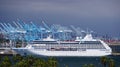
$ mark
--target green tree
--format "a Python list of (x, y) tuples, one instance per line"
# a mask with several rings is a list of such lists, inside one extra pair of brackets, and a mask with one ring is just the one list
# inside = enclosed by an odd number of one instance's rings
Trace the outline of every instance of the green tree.
[(113, 59), (109, 59), (109, 67), (115, 67), (115, 63)]
[(85, 64), (81, 67), (95, 67), (95, 65), (93, 64)]
[(88, 67), (95, 67), (95, 65), (93, 64), (89, 64)]
[(24, 59), (30, 67), (31, 66), (33, 65), (34, 62), (35, 64), (35, 60), (36, 61), (40, 58), (36, 58), (31, 55), (27, 55), (29, 56), (25, 56)]
[(30, 67), (29, 63), (24, 59), (23, 60), (18, 62), (13, 66), (16, 67)]
[(89, 65), (85, 64), (81, 67), (89, 67), (87, 66)]
[(14, 55), (13, 58), (14, 62), (20, 61), (24, 58), (22, 56), (18, 55)]
[(35, 60), (34, 64), (33, 62), (33, 67), (47, 67), (47, 65), (45, 64), (47, 64), (44, 60), (40, 59), (36, 59), (38, 60)]
[(37, 59), (31, 55), (30, 55), (26, 57), (27, 62), (32, 65), (35, 61)]
[(11, 62), (8, 56), (6, 56), (3, 58), (3, 62), (7, 62), (11, 64)]
[(68, 67), (68, 65), (65, 65), (65, 67)]
[(107, 60), (108, 58), (104, 56), (102, 57), (101, 58), (101, 63), (102, 63), (104, 67), (106, 67), (107, 63)]
[(2, 58), (0, 55), (0, 60), (1, 62), (1, 58)]
[(8, 56), (6, 56), (2, 59), (4, 60), (0, 63), (0, 67), (11, 67), (12, 64)]
[(48, 61), (48, 66), (51, 67), (57, 67), (58, 64), (56, 59), (54, 58), (49, 58)]
[(0, 67), (11, 67), (11, 63), (3, 61), (0, 63)]

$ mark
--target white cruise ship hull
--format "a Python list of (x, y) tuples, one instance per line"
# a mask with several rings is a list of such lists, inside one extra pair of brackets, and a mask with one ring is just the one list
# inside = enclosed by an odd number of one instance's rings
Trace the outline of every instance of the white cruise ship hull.
[(39, 50), (35, 49), (31, 49), (21, 48), (13, 48), (13, 50), (15, 50), (18, 54), (25, 55), (33, 55), (46, 56), (50, 56), (61, 57), (59, 56), (63, 57), (61, 56), (65, 57), (63, 56), (71, 57), (75, 57), (73, 56), (80, 57), (87, 56), (85, 57), (90, 56), (96, 57), (97, 56), (102, 56), (111, 55), (111, 53), (108, 49), (107, 51), (105, 50), (91, 49), (89, 49), (85, 51), (51, 51), (41, 50), (37, 49)]

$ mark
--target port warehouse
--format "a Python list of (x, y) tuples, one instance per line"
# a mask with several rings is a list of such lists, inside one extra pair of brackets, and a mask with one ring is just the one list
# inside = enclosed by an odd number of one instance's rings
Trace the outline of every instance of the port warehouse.
[[(1, 22), (0, 25), (0, 38), (4, 38), (12, 41), (13, 44), (16, 40), (25, 41), (29, 42), (33, 40), (37, 40), (45, 38), (50, 35), (51, 35), (52, 38), (60, 40), (68, 41), (75, 40), (75, 39), (78, 35), (78, 38), (84, 37), (87, 32), (88, 34), (88, 29), (87, 31), (83, 30), (79, 27), (74, 27), (76, 26), (70, 25), (69, 27), (56, 24), (48, 25), (49, 24), (43, 21), (40, 22), (43, 24), (35, 24), (35, 23), (31, 21), (30, 23), (27, 23), (19, 19), (16, 20), (18, 21), (14, 21), (11, 23), (5, 23)], [(103, 36), (105, 37), (100, 39), (105, 39), (106, 42), (113, 42), (113, 40), (108, 40), (110, 41), (106, 40), (110, 37), (107, 36)], [(94, 31), (89, 30), (89, 34), (90, 33)], [(94, 37), (97, 36), (96, 33), (91, 33), (94, 34), (95, 34)], [(118, 41), (120, 40), (116, 40), (114, 41)]]

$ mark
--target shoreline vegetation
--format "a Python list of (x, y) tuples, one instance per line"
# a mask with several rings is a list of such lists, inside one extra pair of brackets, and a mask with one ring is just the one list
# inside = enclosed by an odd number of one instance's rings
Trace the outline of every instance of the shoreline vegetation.
[[(57, 59), (58, 58), (52, 57), (44, 58), (32, 56), (31, 55), (27, 56), (13, 55), (15, 56), (0, 56), (0, 67), (59, 67), (59, 63)], [(106, 57), (108, 56), (104, 56), (102, 57), (101, 57), (99, 62), (101, 63), (102, 67), (117, 67), (115, 65), (115, 61), (111, 58)], [(82, 67), (96, 67), (96, 65), (91, 63), (92, 64), (83, 64)], [(63, 67), (69, 67), (69, 66), (65, 64), (65, 66)]]
[(58, 64), (56, 59), (51, 57), (46, 60), (41, 58), (30, 56), (25, 56), (15, 55), (11, 57), (9, 56), (0, 56), (0, 67), (57, 67)]

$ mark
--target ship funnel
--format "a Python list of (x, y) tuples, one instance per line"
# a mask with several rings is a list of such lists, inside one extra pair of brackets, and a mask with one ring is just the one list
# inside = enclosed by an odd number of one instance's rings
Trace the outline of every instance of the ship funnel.
[(93, 39), (93, 38), (91, 34), (86, 34), (86, 36), (82, 39), (88, 41), (94, 40)]

